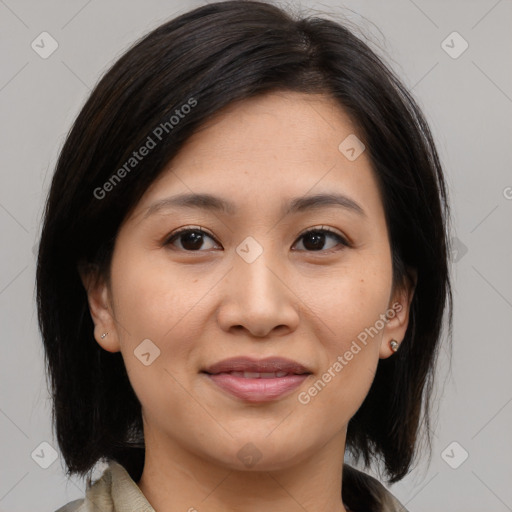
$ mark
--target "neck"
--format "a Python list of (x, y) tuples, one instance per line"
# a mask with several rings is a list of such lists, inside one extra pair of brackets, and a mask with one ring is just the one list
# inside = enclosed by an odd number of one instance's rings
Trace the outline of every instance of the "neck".
[(145, 433), (146, 451), (144, 467), (138, 486), (156, 511), (181, 510), (192, 512), (203, 509), (209, 512), (233, 512), (241, 510), (245, 512), (258, 512), (269, 509), (291, 512), (310, 510), (321, 510), (327, 512), (348, 512), (341, 500), (341, 492), (345, 431), (334, 437), (322, 447), (294, 462), (278, 468), (269, 466), (261, 470), (232, 468), (214, 461), (199, 457), (175, 443), (164, 443)]

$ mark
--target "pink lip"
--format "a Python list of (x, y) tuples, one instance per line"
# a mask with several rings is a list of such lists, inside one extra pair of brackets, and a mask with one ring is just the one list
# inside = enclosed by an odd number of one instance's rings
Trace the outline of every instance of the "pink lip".
[(256, 359), (245, 356), (239, 356), (220, 361), (202, 370), (209, 374), (217, 374), (237, 371), (260, 372), (259, 373), (284, 371), (290, 374), (300, 374), (311, 373), (311, 371), (301, 364), (295, 361), (289, 359), (278, 357), (269, 357), (262, 359)]
[(226, 373), (219, 374), (206, 374), (217, 386), (234, 396), (249, 402), (265, 402), (275, 400), (289, 394), (301, 384), (310, 374), (294, 375), (293, 373), (283, 377), (269, 378), (245, 378)]
[[(265, 402), (275, 400), (285, 396), (301, 385), (302, 383), (312, 372), (303, 365), (290, 359), (278, 357), (269, 357), (262, 359), (257, 359), (245, 356), (238, 356), (221, 361), (210, 366), (202, 371), (211, 381), (225, 391), (238, 398), (251, 402)], [(287, 372), (286, 376), (271, 378), (247, 378), (230, 372), (247, 372), (266, 373)]]

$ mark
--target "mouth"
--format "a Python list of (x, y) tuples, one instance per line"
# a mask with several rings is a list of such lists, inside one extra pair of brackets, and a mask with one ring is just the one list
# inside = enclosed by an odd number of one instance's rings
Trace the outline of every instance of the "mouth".
[(243, 376), (246, 378), (275, 378), (278, 373), (277, 377), (283, 377), (287, 374), (301, 375), (311, 373), (309, 369), (300, 363), (289, 359), (278, 357), (270, 357), (259, 360), (244, 356), (228, 359), (218, 362), (202, 370), (205, 373), (213, 375), (224, 373), (231, 373), (244, 374), (236, 376)]
[(232, 371), (228, 372), (220, 372), (216, 373), (202, 372), (211, 375), (231, 375), (239, 378), (254, 379), (272, 379), (285, 377), (293, 375), (301, 375), (303, 374), (290, 373), (285, 371), (269, 372), (263, 372), (241, 371)]
[(217, 388), (239, 399), (252, 403), (273, 401), (288, 395), (301, 385), (312, 372), (302, 364), (288, 359), (280, 358), (269, 358), (261, 360), (257, 360), (246, 357), (240, 357), (221, 361), (201, 371)]

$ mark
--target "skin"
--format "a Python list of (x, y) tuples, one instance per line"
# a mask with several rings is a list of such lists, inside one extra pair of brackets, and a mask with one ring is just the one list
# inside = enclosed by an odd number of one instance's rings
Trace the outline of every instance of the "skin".
[[(84, 275), (96, 340), (106, 351), (122, 353), (130, 381), (142, 405), (146, 451), (145, 467), (138, 485), (155, 510), (248, 511), (346, 511), (341, 499), (342, 471), (347, 425), (369, 391), (379, 359), (393, 356), (389, 340), (402, 341), (406, 331), (413, 285), (393, 290), (391, 254), (383, 207), (367, 151), (351, 162), (337, 149), (341, 141), (358, 130), (338, 104), (327, 96), (282, 91), (230, 105), (194, 135), (125, 219), (117, 238), (112, 259), (110, 284)], [(264, 403), (250, 403), (224, 393), (200, 371), (210, 364), (240, 354), (254, 357), (283, 356), (300, 362), (313, 372), (298, 389), (286, 397)], [(364, 330), (372, 325), (398, 301), (403, 308), (352, 358), (308, 404), (299, 403), (298, 394), (310, 388)], [(145, 218), (148, 208), (156, 201), (180, 193), (207, 192), (235, 202), (237, 214), (180, 208), (160, 210)], [(365, 216), (345, 208), (329, 206), (282, 217), (281, 204), (293, 198), (323, 192), (344, 194), (362, 206)], [(181, 236), (165, 246), (170, 234), (185, 226), (207, 230), (197, 250)], [(351, 243), (346, 247), (328, 233), (317, 251), (305, 230), (327, 226)], [(144, 339), (150, 339), (161, 352), (147, 367), (133, 353)], [(249, 264), (235, 250), (250, 235), (263, 249), (259, 257)], [(249, 468), (237, 454), (248, 442), (261, 459)]]

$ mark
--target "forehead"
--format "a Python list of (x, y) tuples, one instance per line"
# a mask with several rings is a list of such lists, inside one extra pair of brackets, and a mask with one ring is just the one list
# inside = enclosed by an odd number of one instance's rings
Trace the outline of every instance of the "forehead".
[(146, 192), (137, 211), (147, 207), (148, 203), (164, 198), (171, 193), (210, 193), (230, 198), (244, 206), (268, 205), (269, 201), (278, 201), (281, 206), (283, 197), (295, 197), (309, 193), (346, 193), (359, 202), (380, 202), (377, 186), (369, 157), (365, 150), (354, 160), (350, 160), (340, 149), (340, 144), (351, 137), (362, 138), (355, 128), (355, 124), (334, 99), (324, 95), (313, 95), (286, 91), (268, 94), (234, 103), (223, 109), (201, 126), (199, 130), (189, 138), (174, 159)]
[(348, 136), (356, 133), (355, 124), (334, 99), (326, 95), (281, 91), (242, 100), (229, 105), (203, 124), (199, 131), (190, 138), (174, 160), (178, 166), (183, 159), (190, 157), (191, 151), (198, 157), (206, 155), (229, 160), (248, 159), (267, 162), (270, 157), (276, 160), (301, 161), (319, 158), (317, 153), (336, 154), (340, 142)]

